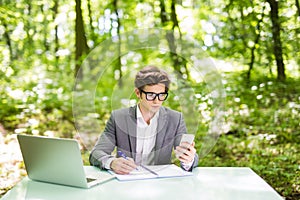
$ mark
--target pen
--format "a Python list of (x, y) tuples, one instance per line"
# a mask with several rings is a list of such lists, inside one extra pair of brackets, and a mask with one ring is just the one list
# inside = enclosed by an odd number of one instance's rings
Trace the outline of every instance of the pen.
[[(140, 166), (148, 171), (153, 174), (157, 176), (158, 176), (158, 174), (147, 167), (141, 164)], [(126, 154), (119, 150), (118, 152), (117, 150), (117, 152), (119, 156), (124, 158), (124, 159), (128, 160), (127, 156), (126, 155)], [(135, 169), (138, 170), (138, 168)]]
[[(117, 150), (118, 156), (122, 157), (127, 160), (129, 159), (127, 158), (126, 154), (119, 150), (118, 152)], [(135, 169), (138, 170), (138, 168)]]
[(148, 171), (153, 174), (157, 176), (158, 176), (158, 174), (147, 167), (141, 164), (140, 166)]
[(122, 157), (127, 160), (129, 159), (126, 157), (126, 154), (119, 150), (118, 152), (117, 150), (118, 156)]

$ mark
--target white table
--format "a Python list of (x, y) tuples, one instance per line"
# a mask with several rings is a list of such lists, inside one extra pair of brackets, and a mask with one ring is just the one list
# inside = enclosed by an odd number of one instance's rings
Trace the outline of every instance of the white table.
[(230, 200), (282, 200), (283, 198), (259, 176), (249, 168), (244, 167), (240, 168), (232, 167), (198, 167), (193, 172), (194, 176), (175, 178), (153, 179), (145, 180), (121, 182), (115, 179), (89, 189), (84, 189), (32, 181), (27, 177), (21, 181), (1, 199), (6, 200), (33, 199), (56, 200), (69, 200), (73, 199), (84, 200), (102, 199), (107, 200), (128, 200), (141, 199), (145, 200), (149, 199), (158, 200), (160, 199), (165, 200), (173, 199), (172, 200)]

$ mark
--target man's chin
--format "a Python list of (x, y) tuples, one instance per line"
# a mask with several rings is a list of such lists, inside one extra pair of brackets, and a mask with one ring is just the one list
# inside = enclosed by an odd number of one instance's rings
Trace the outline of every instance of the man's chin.
[(160, 106), (155, 107), (157, 106), (152, 106), (151, 108), (151, 112), (156, 113), (160, 108)]

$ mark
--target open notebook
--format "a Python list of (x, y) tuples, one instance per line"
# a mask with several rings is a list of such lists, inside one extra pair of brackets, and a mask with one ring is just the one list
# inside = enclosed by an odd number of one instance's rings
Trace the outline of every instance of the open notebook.
[(185, 171), (179, 167), (173, 164), (169, 164), (171, 165), (163, 165), (143, 166), (138, 166), (138, 168), (130, 173), (131, 174), (125, 175), (116, 174), (112, 171), (108, 171), (113, 174), (114, 174), (117, 179), (121, 181), (138, 180), (148, 179), (159, 178), (181, 177), (186, 176), (191, 176), (194, 174), (193, 173)]

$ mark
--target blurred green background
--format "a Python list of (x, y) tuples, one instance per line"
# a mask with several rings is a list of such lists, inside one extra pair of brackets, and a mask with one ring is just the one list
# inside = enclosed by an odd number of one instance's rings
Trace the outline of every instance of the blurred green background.
[[(129, 72), (148, 64), (167, 66), (184, 82), (194, 89), (197, 102), (195, 108), (201, 122), (196, 134), (196, 147), (200, 151), (215, 108), (222, 107), (224, 121), (216, 144), (206, 156), (200, 160), (199, 166), (245, 166), (250, 167), (286, 199), (300, 199), (300, 193), (300, 126), (299, 122), (300, 102), (300, 64), (300, 8), (298, 0), (235, 1), (231, 0), (158, 0), (152, 1), (144, 0), (122, 1), (78, 0), (72, 1), (60, 0), (22, 0), (16, 1), (0, 0), (0, 165), (0, 196), (4, 194), (26, 175), (15, 134), (27, 134), (74, 138), (81, 142), (83, 159), (86, 165), (89, 149), (76, 132), (75, 123), (84, 124), (85, 132), (94, 131), (92, 121), (98, 121), (100, 133), (111, 111), (115, 107), (113, 97), (118, 98), (118, 89), (125, 91), (129, 101), (131, 88), (121, 82)], [(214, 104), (210, 89), (204, 79), (200, 81), (194, 75), (193, 64), (185, 59), (184, 55), (193, 55), (201, 57), (212, 57), (226, 95), (220, 104)], [(86, 85), (75, 84), (90, 78), (87, 74), (94, 74), (98, 84), (93, 94), (88, 93), (85, 95), (95, 95), (95, 113), (89, 113), (76, 123), (73, 116), (73, 97), (76, 85), (77, 93), (84, 94)], [(162, 29), (165, 50), (157, 49), (138, 48), (142, 39), (134, 40), (137, 49), (129, 51), (125, 46), (131, 44), (131, 35), (124, 37), (127, 33), (134, 33), (132, 38), (141, 36), (137, 30), (146, 28)], [(165, 104), (171, 108), (180, 110), (180, 100), (174, 92)], [(90, 55), (98, 57), (97, 63), (88, 63), (87, 67), (79, 69)], [(146, 38), (145, 44), (160, 43), (154, 39)], [(99, 73), (106, 69), (105, 74), (98, 83)], [(100, 46), (102, 50), (98, 55), (92, 52)], [(193, 38), (194, 43), (187, 43), (186, 37)], [(197, 43), (198, 52), (194, 52), (196, 47), (190, 48)], [(89, 142), (93, 143), (95, 138), (89, 137)], [(110, 63), (105, 62), (99, 57), (107, 59)]]

